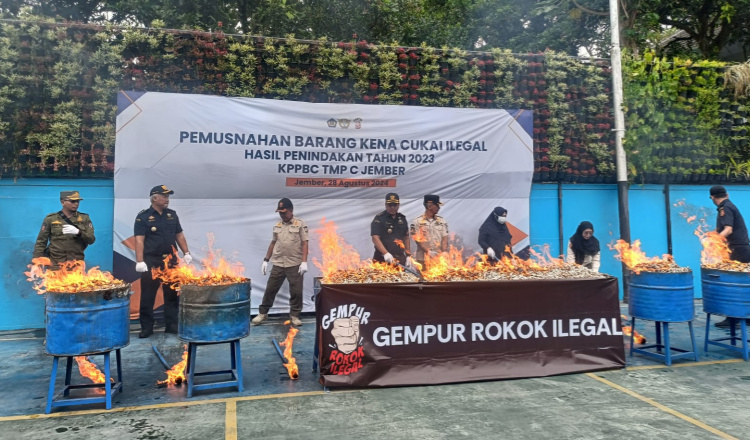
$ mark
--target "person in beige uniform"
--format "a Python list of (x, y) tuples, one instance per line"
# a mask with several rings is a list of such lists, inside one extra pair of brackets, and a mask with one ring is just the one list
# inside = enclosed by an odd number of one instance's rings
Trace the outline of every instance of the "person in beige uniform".
[(435, 256), (440, 252), (446, 252), (448, 249), (448, 240), (449, 234), (448, 225), (444, 218), (438, 215), (441, 205), (439, 195), (424, 195), (424, 201), (425, 213), (415, 218), (410, 225), (410, 232), (417, 245), (416, 260), (425, 270), (425, 255)]
[(290, 319), (292, 324), (296, 326), (303, 325), (299, 317), (302, 310), (303, 302), (303, 276), (308, 270), (307, 260), (308, 252), (308, 228), (303, 220), (293, 216), (293, 203), (287, 198), (282, 198), (278, 203), (276, 211), (280, 214), (281, 221), (274, 226), (272, 240), (269, 246), (261, 268), (263, 275), (267, 274), (269, 261), (273, 266), (269, 277), (262, 302), (259, 308), (259, 313), (252, 321), (252, 325), (258, 325), (267, 319), (269, 310), (273, 307), (275, 298), (285, 279), (289, 281), (290, 299)]

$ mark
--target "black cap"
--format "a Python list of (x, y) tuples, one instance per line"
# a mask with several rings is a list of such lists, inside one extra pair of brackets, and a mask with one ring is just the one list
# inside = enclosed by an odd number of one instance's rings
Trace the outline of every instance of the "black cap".
[(170, 190), (164, 185), (157, 185), (150, 190), (150, 196), (155, 194), (168, 195), (174, 194), (174, 190)]
[(399, 197), (397, 193), (388, 193), (385, 197), (385, 201), (387, 204), (392, 203), (400, 204), (400, 202)]
[(710, 188), (710, 195), (712, 196), (719, 197), (723, 197), (727, 195), (726, 189), (722, 186), (714, 186)]
[(425, 195), (424, 198), (424, 203), (431, 202), (442, 207), (443, 203), (440, 203), (440, 199), (439, 195)]
[(293, 205), (290, 199), (286, 198), (282, 198), (278, 203), (278, 207), (275, 212), (287, 212), (287, 210), (293, 210)]
[(60, 200), (77, 201), (83, 200), (80, 196), (78, 191), (61, 191), (60, 194)]

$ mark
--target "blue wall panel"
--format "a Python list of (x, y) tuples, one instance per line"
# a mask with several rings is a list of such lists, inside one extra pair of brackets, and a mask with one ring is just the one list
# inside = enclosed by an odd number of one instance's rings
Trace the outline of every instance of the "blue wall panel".
[(98, 265), (104, 270), (112, 270), (113, 180), (25, 179), (13, 180), (0, 180), (0, 221), (4, 232), (0, 233), (0, 266), (2, 270), (2, 280), (0, 284), (0, 330), (7, 330), (44, 327), (44, 298), (33, 290), (23, 273), (30, 262), (35, 241), (44, 216), (60, 210), (59, 191), (77, 189), (84, 199), (81, 203), (80, 210), (89, 214), (95, 227), (96, 242), (86, 249), (86, 266)]
[[(44, 300), (31, 287), (23, 273), (30, 261), (34, 243), (43, 217), (60, 209), (59, 190), (78, 189), (84, 198), (80, 210), (90, 214), (96, 230), (97, 242), (86, 250), (86, 261), (88, 266), (95, 264), (108, 271), (112, 270), (113, 180), (20, 179), (15, 181), (0, 180), (0, 222), (5, 232), (0, 233), (0, 264), (2, 268), (2, 280), (0, 284), (0, 330), (44, 327)], [(594, 224), (595, 233), (602, 245), (602, 271), (621, 278), (621, 266), (607, 245), (613, 243), (619, 235), (616, 185), (563, 184), (562, 188), (563, 200), (562, 212), (564, 248), (580, 221), (587, 220)], [(704, 219), (713, 230), (717, 211), (708, 197), (708, 186), (671, 186), (671, 208), (673, 253), (678, 264), (693, 267), (696, 297), (701, 295), (699, 273), (701, 244), (694, 234), (696, 223), (689, 225), (680, 214), (684, 212)], [(662, 185), (633, 186), (629, 192), (631, 235), (633, 239), (640, 238), (645, 252), (651, 257), (667, 253), (666, 208)], [(533, 246), (549, 244), (553, 257), (565, 251), (559, 247), (557, 184), (534, 184), (531, 191), (530, 210), (530, 239)], [(750, 187), (728, 186), (730, 197), (746, 215), (750, 215)]]

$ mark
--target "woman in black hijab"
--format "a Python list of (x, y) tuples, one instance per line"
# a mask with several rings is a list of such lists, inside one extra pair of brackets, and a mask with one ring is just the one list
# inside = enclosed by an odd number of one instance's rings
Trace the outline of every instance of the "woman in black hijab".
[(593, 224), (587, 221), (583, 221), (579, 225), (574, 235), (569, 238), (568, 248), (566, 262), (582, 265), (594, 271), (599, 271), (601, 254), (600, 249), (600, 245), (598, 239), (593, 236)]
[(512, 236), (506, 224), (507, 216), (507, 210), (501, 207), (495, 207), (491, 214), (487, 218), (481, 226), (479, 232), (478, 242), (482, 249), (483, 253), (487, 254), (490, 261), (496, 261), (503, 256), (509, 256), (510, 252), (506, 248), (510, 249)]

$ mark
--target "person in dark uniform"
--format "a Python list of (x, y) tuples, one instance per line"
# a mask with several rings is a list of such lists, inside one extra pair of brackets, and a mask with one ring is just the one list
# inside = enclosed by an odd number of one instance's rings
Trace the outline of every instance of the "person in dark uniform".
[(478, 243), (482, 248), (484, 254), (488, 255), (488, 261), (494, 263), (504, 256), (509, 256), (512, 254), (508, 250), (512, 248), (512, 236), (506, 223), (507, 219), (507, 210), (502, 207), (495, 207), (479, 228)]
[(84, 260), (84, 249), (95, 242), (94, 228), (88, 214), (77, 211), (82, 200), (78, 191), (63, 191), (59, 193), (62, 210), (47, 215), (44, 219), (34, 247), (33, 258), (44, 257), (49, 257), (53, 268), (58, 268), (59, 263), (67, 261)]
[(408, 222), (405, 216), (399, 212), (400, 200), (398, 194), (394, 193), (387, 193), (385, 201), (385, 210), (376, 215), (371, 223), (371, 235), (375, 250), (373, 257), (374, 261), (390, 263), (399, 263), (409, 268), (414, 266), (413, 262), (410, 256), (410, 243)]
[(151, 207), (140, 212), (136, 217), (134, 226), (136, 261), (135, 270), (141, 274), (141, 287), (139, 317), (141, 328), (138, 338), (146, 338), (153, 334), (154, 316), (153, 311), (156, 294), (160, 285), (163, 287), (164, 305), (165, 333), (177, 333), (179, 297), (174, 289), (159, 279), (154, 279), (151, 272), (155, 268), (164, 269), (167, 263), (170, 267), (174, 267), (178, 264), (175, 244), (183, 251), (185, 264), (190, 264), (192, 260), (177, 214), (174, 210), (168, 209), (169, 196), (175, 193), (162, 184), (151, 189), (150, 193)]
[[(729, 199), (726, 190), (723, 186), (713, 186), (710, 190), (710, 198), (717, 207), (718, 215), (717, 214), (716, 232), (727, 240), (731, 260), (743, 263), (750, 263), (750, 242), (747, 229), (743, 218), (738, 209)], [(723, 321), (714, 324), (719, 327), (729, 327), (732, 321), (728, 318)]]

